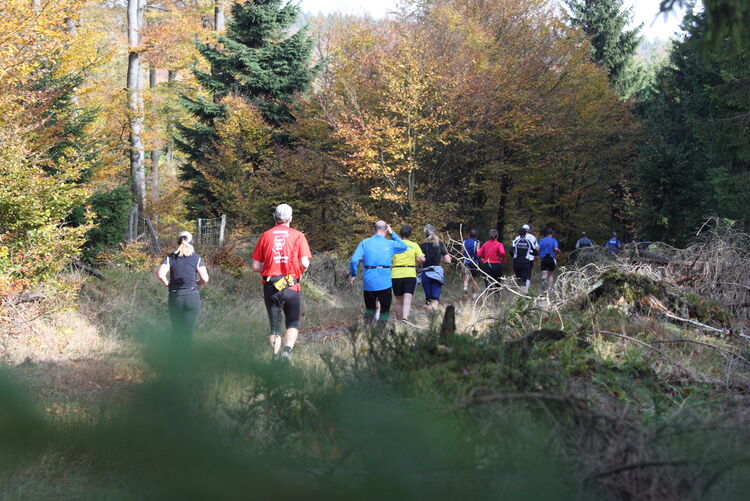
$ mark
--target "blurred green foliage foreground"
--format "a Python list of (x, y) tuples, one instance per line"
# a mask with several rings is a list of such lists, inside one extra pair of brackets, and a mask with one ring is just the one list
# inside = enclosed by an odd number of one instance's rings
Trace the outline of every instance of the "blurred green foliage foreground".
[(51, 418), (24, 398), (24, 391), (4, 373), (0, 387), (0, 499), (164, 499), (168, 500), (301, 499), (688, 499), (743, 499), (749, 486), (746, 455), (747, 435), (740, 434), (744, 406), (712, 405), (712, 387), (661, 380), (636, 354), (616, 363), (602, 359), (581, 337), (547, 329), (517, 342), (501, 342), (491, 334), (481, 338), (441, 332), (438, 327), (424, 332), (360, 333), (334, 349), (317, 354), (324, 370), (311, 370), (303, 358), (293, 366), (279, 366), (207, 343), (197, 344), (187, 360), (171, 360), (163, 349), (146, 354), (155, 376), (100, 409), (99, 414), (72, 421)]

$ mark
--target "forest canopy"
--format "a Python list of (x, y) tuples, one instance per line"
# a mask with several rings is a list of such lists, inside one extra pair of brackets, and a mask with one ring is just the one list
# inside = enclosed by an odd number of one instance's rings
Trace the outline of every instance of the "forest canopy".
[[(720, 216), (745, 229), (749, 211), (747, 33), (737, 27), (749, 15), (739, 1), (715, 0), (685, 18), (683, 36), (673, 43), (662, 66), (646, 65), (636, 57), (640, 32), (621, 0), (569, 1), (565, 9), (547, 0), (451, 0), (405, 2), (398, 11), (383, 19), (343, 15), (311, 16), (286, 1), (131, 0), (127, 2), (8, 0), (0, 8), (0, 117), (3, 137), (0, 245), (3, 291), (16, 291), (52, 276), (71, 259), (106, 260), (125, 234), (133, 207), (160, 232), (194, 225), (195, 219), (227, 215), (234, 229), (249, 234), (267, 226), (271, 208), (282, 201), (295, 206), (295, 221), (318, 250), (347, 249), (374, 219), (436, 225), (441, 230), (495, 227), (506, 240), (526, 221), (538, 229), (554, 227), (562, 244), (571, 246), (583, 230), (599, 241), (614, 230), (626, 237), (684, 243), (707, 216)], [(39, 256), (50, 256), (40, 268)]]

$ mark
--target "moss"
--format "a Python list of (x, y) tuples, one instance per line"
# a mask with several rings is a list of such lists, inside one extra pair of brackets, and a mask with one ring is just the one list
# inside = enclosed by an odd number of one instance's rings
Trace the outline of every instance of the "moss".
[(730, 327), (730, 315), (714, 300), (692, 293), (682, 295), (689, 316), (699, 321), (724, 327)]

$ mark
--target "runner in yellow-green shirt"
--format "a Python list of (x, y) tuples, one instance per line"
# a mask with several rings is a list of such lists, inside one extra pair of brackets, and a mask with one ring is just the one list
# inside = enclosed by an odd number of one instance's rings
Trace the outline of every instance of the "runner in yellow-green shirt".
[(391, 272), (393, 292), (396, 299), (395, 307), (397, 319), (407, 322), (410, 311), (413, 297), (416, 286), (416, 266), (424, 261), (425, 257), (420, 247), (417, 243), (408, 240), (412, 233), (412, 227), (408, 225), (403, 225), (400, 230), (399, 235), (408, 248), (406, 251), (394, 255), (392, 261), (392, 268)]

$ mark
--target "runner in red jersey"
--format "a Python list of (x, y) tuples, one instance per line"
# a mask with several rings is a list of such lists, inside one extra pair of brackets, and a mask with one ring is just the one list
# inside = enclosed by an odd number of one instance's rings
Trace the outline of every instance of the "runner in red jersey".
[[(281, 204), (276, 209), (274, 215), (277, 226), (263, 233), (254, 250), (252, 268), (254, 272), (260, 273), (263, 278), (264, 299), (270, 322), (270, 340), (273, 359), (289, 362), (293, 348), (297, 338), (301, 313), (300, 287), (299, 282), (303, 273), (309, 266), (312, 255), (308, 243), (304, 234), (290, 227), (292, 216), (292, 208), (286, 204)], [(286, 333), (282, 344), (280, 332), (280, 323), (282, 310), (285, 318)]]
[(501, 264), (506, 261), (506, 253), (503, 244), (498, 241), (498, 231), (492, 228), (489, 232), (489, 240), (482, 245), (477, 253), (478, 257), (483, 259), (485, 266), (485, 272), (491, 277), (486, 280), (488, 287), (492, 285), (502, 277), (502, 268)]

